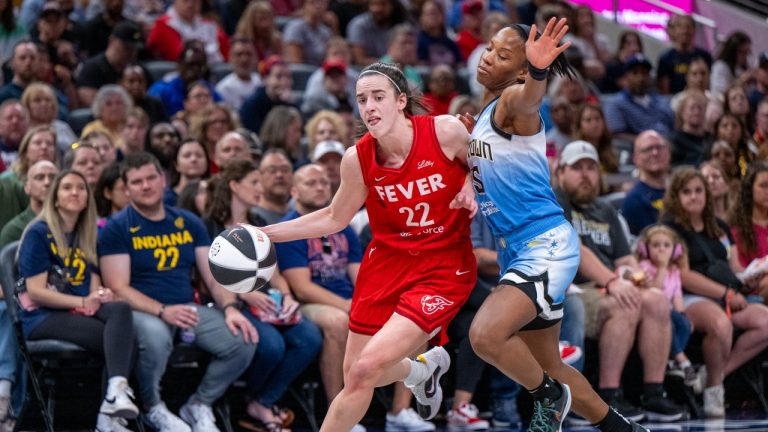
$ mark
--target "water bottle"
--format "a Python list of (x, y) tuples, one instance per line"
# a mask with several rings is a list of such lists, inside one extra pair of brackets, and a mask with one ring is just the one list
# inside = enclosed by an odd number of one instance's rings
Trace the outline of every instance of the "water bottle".
[(282, 311), (283, 305), (283, 296), (282, 292), (276, 289), (272, 288), (268, 290), (269, 297), (270, 296), (275, 303), (277, 312), (277, 316), (278, 314), (279, 316)]
[[(188, 328), (182, 328), (180, 332), (180, 338), (182, 342), (190, 344), (194, 343), (196, 335), (192, 326)], [(192, 311), (197, 312), (196, 308), (193, 306), (188, 306)]]

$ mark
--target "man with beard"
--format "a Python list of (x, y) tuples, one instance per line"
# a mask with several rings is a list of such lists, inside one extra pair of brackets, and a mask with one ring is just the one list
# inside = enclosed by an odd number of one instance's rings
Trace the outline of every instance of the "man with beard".
[[(13, 77), (11, 81), (0, 87), (0, 103), (10, 99), (15, 99), (20, 100), (23, 93), (27, 86), (33, 82), (38, 81), (38, 49), (35, 43), (27, 39), (17, 43), (14, 47), (10, 61), (10, 65), (13, 72)], [(59, 105), (59, 119), (63, 120), (67, 120), (67, 99), (58, 89), (54, 89), (55, 94)]]
[(667, 136), (672, 131), (674, 124), (674, 117), (668, 98), (651, 91), (651, 63), (641, 54), (635, 54), (627, 60), (624, 70), (624, 89), (608, 102), (605, 107), (606, 123), (610, 131), (618, 138), (633, 140), (638, 133), (651, 129)]
[(670, 149), (666, 140), (654, 130), (641, 132), (634, 142), (634, 147), (633, 161), (638, 170), (638, 180), (628, 193), (622, 205), (621, 212), (627, 221), (632, 234), (637, 235), (646, 227), (659, 221), (659, 212), (662, 208), (664, 195), (666, 188), (666, 182), (670, 168)]
[[(640, 284), (613, 275), (615, 268), (624, 266), (632, 273), (640, 268), (632, 253), (618, 215), (611, 205), (596, 200), (600, 189), (600, 167), (597, 151), (589, 142), (576, 141), (567, 145), (563, 150), (558, 171), (558, 188), (555, 192), (568, 220), (572, 223), (581, 240), (581, 262), (574, 283), (586, 287), (596, 288), (592, 281), (607, 281), (604, 295), (598, 294), (597, 289), (585, 289), (584, 295), (588, 323), (590, 315), (597, 314), (597, 329), (587, 328), (587, 337), (597, 337), (599, 342), (599, 394), (609, 405), (613, 406), (627, 418), (638, 421), (646, 417), (652, 421), (676, 421), (682, 417), (683, 410), (667, 399), (663, 387), (664, 376), (671, 345), (670, 303), (659, 289), (640, 289)], [(638, 351), (643, 364), (643, 378), (642, 411), (624, 400), (620, 385), (623, 368), (635, 342), (637, 334)]]
[(163, 168), (167, 181), (170, 181), (170, 176), (171, 166), (175, 159), (177, 150), (181, 142), (181, 137), (179, 133), (169, 122), (155, 123), (148, 132), (145, 146), (146, 150), (155, 156), (158, 160)]
[(291, 210), (289, 203), (291, 196), (291, 188), (293, 184), (293, 170), (291, 161), (286, 152), (281, 149), (275, 148), (266, 151), (262, 158), (259, 168), (261, 175), (261, 183), (263, 190), (259, 206), (253, 208), (252, 211), (263, 219), (270, 225), (277, 223)]

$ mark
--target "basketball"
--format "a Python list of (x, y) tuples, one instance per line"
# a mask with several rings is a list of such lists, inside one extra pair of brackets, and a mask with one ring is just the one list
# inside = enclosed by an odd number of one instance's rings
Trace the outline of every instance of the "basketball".
[(276, 254), (274, 246), (266, 234), (255, 227), (250, 225), (245, 225), (226, 230), (219, 234), (212, 243), (208, 255), (209, 266), (214, 279), (226, 289), (236, 293), (245, 293), (261, 289), (265, 286), (272, 276), (276, 267)]

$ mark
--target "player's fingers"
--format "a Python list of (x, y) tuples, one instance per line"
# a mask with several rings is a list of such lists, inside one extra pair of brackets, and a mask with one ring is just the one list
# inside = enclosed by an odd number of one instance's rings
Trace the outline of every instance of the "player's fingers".
[(559, 31), (554, 38), (556, 42), (557, 41), (558, 42), (564, 38), (564, 37), (567, 33), (569, 29), (570, 28), (566, 25), (567, 26), (562, 27)]
[(551, 35), (553, 34), (553, 31), (557, 23), (556, 17), (552, 17), (547, 23), (546, 27), (545, 28), (542, 32), (542, 36)]
[[(565, 25), (566, 27), (567, 22), (567, 18), (561, 18), (561, 19), (557, 21), (552, 30), (552, 34), (556, 34), (560, 32)], [(556, 18), (552, 18), (553, 20)]]
[(530, 32), (528, 38), (527, 43), (531, 43), (535, 42), (535, 36), (537, 32), (537, 28), (536, 24), (532, 24)]

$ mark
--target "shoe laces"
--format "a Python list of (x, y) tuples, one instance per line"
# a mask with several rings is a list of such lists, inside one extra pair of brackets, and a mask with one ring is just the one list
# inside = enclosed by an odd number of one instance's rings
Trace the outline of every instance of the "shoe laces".
[(555, 416), (559, 411), (552, 406), (541, 402), (542, 401), (534, 401), (534, 410), (528, 431), (531, 432), (552, 432), (552, 428), (550, 422), (551, 417)]

